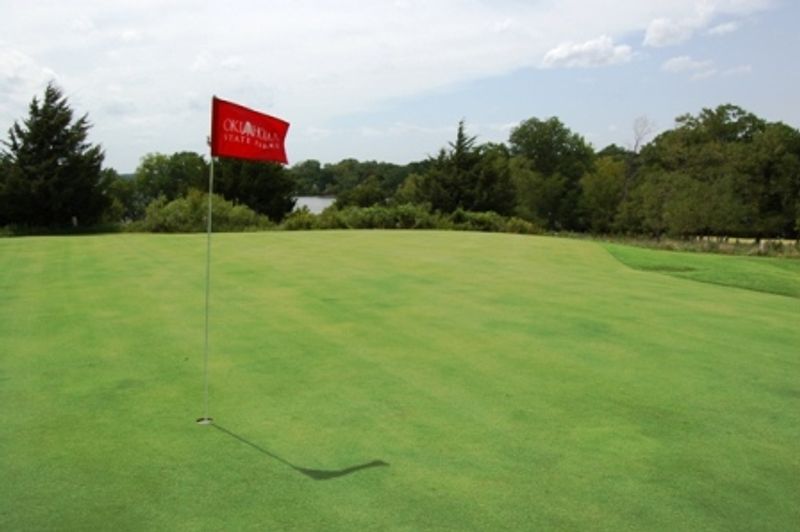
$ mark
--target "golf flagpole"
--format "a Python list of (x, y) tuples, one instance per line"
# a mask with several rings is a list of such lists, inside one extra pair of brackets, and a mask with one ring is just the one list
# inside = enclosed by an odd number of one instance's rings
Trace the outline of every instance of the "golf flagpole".
[(212, 199), (214, 187), (214, 175), (215, 157), (225, 157), (252, 161), (288, 164), (284, 142), (290, 124), (278, 118), (258, 112), (235, 103), (220, 99), (215, 96), (212, 98), (211, 121), (211, 134), (209, 141), (211, 159), (210, 164), (208, 200), (205, 299), (204, 378), (204, 416), (196, 420), (198, 424), (209, 425), (214, 423), (209, 412), (209, 328), (212, 216)]
[(213, 419), (209, 416), (209, 371), (208, 367), (209, 351), (209, 320), (210, 298), (211, 253), (212, 217), (212, 200), (214, 180), (214, 157), (212, 151), (210, 160), (207, 223), (207, 242), (206, 265), (205, 288), (205, 316), (204, 339), (204, 417), (198, 419), (197, 423), (206, 425), (213, 423)]

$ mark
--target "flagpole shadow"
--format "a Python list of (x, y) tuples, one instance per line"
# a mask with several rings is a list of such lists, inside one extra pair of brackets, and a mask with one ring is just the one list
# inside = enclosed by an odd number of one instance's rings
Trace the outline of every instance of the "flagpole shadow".
[(211, 426), (244, 444), (271, 458), (280, 462), (307, 477), (317, 480), (329, 480), (349, 475), (362, 470), (377, 467), (388, 467), (390, 464), (382, 460), (378, 460), (338, 470), (321, 470), (305, 468), (297, 466), (264, 448), (223, 427), (218, 424), (212, 424)]

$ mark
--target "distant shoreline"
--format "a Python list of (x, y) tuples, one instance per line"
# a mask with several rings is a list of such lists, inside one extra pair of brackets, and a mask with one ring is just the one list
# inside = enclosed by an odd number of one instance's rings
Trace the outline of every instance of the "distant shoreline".
[(334, 196), (295, 196), (296, 205), (294, 210), (298, 210), (304, 207), (308, 208), (309, 211), (314, 214), (319, 214), (334, 203), (337, 198)]

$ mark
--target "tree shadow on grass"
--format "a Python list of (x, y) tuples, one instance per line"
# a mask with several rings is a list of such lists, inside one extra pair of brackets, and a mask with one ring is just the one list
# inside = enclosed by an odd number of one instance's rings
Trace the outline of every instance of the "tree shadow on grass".
[(320, 470), (304, 468), (295, 465), (262, 447), (244, 438), (217, 424), (212, 424), (211, 426), (233, 438), (270, 457), (284, 464), (298, 472), (306, 476), (315, 480), (328, 480), (349, 475), (358, 471), (375, 467), (388, 467), (390, 464), (381, 460), (375, 460), (371, 462), (353, 466), (339, 470)]

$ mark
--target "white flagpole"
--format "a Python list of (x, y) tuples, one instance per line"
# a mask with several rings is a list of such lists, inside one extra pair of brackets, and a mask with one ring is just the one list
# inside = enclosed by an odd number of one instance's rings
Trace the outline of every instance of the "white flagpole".
[(206, 268), (205, 291), (205, 318), (204, 351), (204, 417), (198, 419), (197, 423), (205, 425), (212, 424), (213, 420), (209, 414), (209, 374), (208, 369), (209, 347), (209, 319), (210, 285), (211, 253), (212, 213), (212, 201), (214, 177), (214, 158), (211, 154), (209, 182), (207, 225), (207, 247)]

